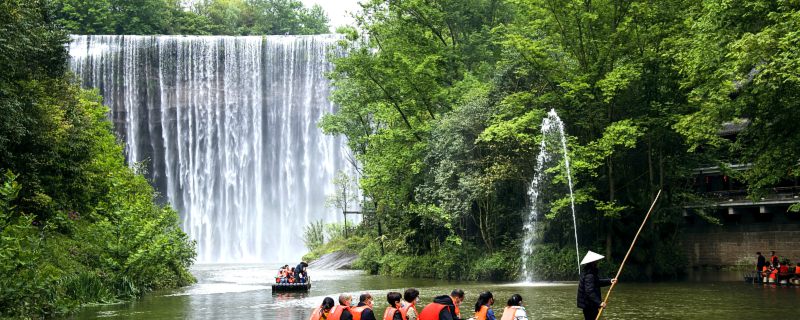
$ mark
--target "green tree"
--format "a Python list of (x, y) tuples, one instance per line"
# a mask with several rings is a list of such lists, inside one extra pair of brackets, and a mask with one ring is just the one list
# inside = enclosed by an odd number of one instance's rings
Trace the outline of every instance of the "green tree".
[(145, 178), (128, 167), (107, 116), (109, 112), (96, 92), (82, 90), (65, 70), (67, 36), (54, 22), (48, 1), (0, 1), (0, 66), (6, 71), (0, 77), (0, 171), (6, 173), (0, 180), (0, 310), (0, 316), (54, 317), (89, 302), (106, 302), (135, 297), (150, 290), (186, 285), (194, 280), (188, 269), (195, 257), (194, 244), (178, 226), (178, 215), (173, 209), (156, 204), (156, 194)]
[(208, 0), (198, 1), (191, 9), (183, 7), (179, 0), (141, 0), (137, 1), (117, 0), (101, 0), (97, 1), (79, 0), (52, 0), (56, 14), (56, 21), (71, 33), (82, 34), (127, 34), (146, 35), (161, 34), (234, 35), (317, 34), (329, 32), (327, 16), (320, 6), (307, 8), (298, 0)]
[[(751, 164), (741, 177), (748, 185), (750, 193), (756, 198), (762, 196), (767, 189), (783, 180), (800, 177), (800, 132), (789, 129), (800, 120), (800, 115), (797, 111), (800, 92), (800, 78), (797, 74), (800, 56), (797, 46), (800, 36), (796, 31), (800, 25), (800, 4), (794, 1), (748, 1), (741, 3), (708, 0), (694, 3), (686, 10), (689, 17), (686, 23), (687, 35), (674, 37), (675, 48), (671, 52), (678, 64), (682, 79), (681, 85), (689, 91), (689, 103), (693, 113), (683, 116), (675, 126), (691, 143), (691, 149), (702, 148), (708, 150), (730, 151), (735, 156), (725, 160)], [(724, 122), (742, 123), (746, 121), (748, 125), (732, 144), (717, 135)], [(794, 205), (793, 210), (800, 210), (800, 206)]]

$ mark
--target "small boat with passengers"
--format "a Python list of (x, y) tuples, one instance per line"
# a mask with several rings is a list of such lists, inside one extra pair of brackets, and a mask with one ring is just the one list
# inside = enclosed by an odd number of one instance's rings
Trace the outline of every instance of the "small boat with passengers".
[(280, 268), (274, 282), (271, 286), (273, 292), (308, 292), (311, 287), (311, 280), (307, 273), (306, 269), (309, 265), (305, 262), (301, 262), (297, 267), (290, 268), (287, 264)]

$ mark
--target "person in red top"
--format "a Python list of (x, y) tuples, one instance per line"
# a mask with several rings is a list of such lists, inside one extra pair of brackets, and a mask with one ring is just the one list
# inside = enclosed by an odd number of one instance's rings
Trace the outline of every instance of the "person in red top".
[(775, 251), (771, 251), (772, 256), (771, 257), (770, 261), (773, 267), (777, 267), (779, 263), (779, 259), (777, 256)]
[(419, 314), (419, 320), (460, 320), (458, 306), (463, 302), (465, 294), (463, 290), (459, 289), (456, 289), (451, 292), (450, 296), (445, 295), (439, 296), (434, 298), (433, 303), (427, 305)]
[(387, 301), (389, 304), (389, 306), (384, 313), (383, 320), (406, 320), (405, 314), (401, 310), (401, 303), (402, 295), (398, 292), (389, 292), (387, 295)]
[(780, 264), (778, 278), (779, 283), (782, 280), (788, 280), (790, 275), (789, 269), (787, 265), (788, 264), (782, 263), (784, 264)]

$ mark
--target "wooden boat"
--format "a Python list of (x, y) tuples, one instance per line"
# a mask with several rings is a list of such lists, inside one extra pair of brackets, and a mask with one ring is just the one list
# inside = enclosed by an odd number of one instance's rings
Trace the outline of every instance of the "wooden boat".
[(310, 278), (304, 283), (275, 283), (271, 284), (273, 292), (308, 292), (311, 287), (311, 282)]

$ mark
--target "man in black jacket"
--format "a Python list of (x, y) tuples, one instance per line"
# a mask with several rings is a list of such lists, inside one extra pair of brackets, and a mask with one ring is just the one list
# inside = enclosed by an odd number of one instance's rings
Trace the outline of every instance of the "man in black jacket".
[(459, 289), (454, 289), (449, 296), (445, 295), (435, 297), (432, 303), (426, 306), (421, 312), (418, 319), (423, 320), (460, 320), (460, 313), (458, 307), (463, 301), (465, 295), (463, 290)]
[[(294, 272), (295, 282), (297, 283), (301, 283), (301, 277), (303, 282), (307, 280), (307, 274), (306, 269), (309, 265), (307, 263), (303, 261), (296, 266)], [(302, 278), (301, 276), (302, 273)]]
[(602, 301), (600, 288), (616, 282), (616, 279), (599, 279), (598, 272), (597, 261), (604, 258), (602, 255), (589, 251), (581, 263), (584, 267), (579, 283), (577, 297), (577, 307), (583, 309), (584, 319), (588, 319), (595, 320), (599, 311), (600, 307), (605, 308), (605, 303)]
[(760, 253), (762, 252), (757, 252), (757, 264), (756, 269), (757, 275), (756, 277), (758, 282), (762, 281), (761, 280), (761, 276), (757, 276), (760, 275), (762, 271), (763, 273), (763, 268), (766, 264), (766, 258)]
[(372, 309), (373, 305), (373, 297), (368, 293), (362, 293), (359, 298), (359, 302), (356, 308), (352, 309), (352, 312), (356, 313), (360, 313), (362, 320), (376, 320), (374, 313)]

